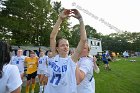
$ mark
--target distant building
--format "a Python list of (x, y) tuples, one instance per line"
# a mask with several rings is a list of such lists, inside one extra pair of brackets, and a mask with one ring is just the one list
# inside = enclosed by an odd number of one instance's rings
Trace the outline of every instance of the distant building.
[(100, 39), (92, 38), (88, 38), (88, 44), (91, 46), (90, 55), (97, 55), (97, 53), (102, 53), (102, 47), (101, 40)]
[[(13, 52), (11, 52), (11, 56), (18, 54), (17, 53), (18, 48), (24, 49), (23, 50), (23, 55), (28, 56), (29, 56), (29, 51), (31, 50), (35, 52), (38, 57), (39, 53), (39, 49), (44, 50), (42, 51), (47, 52), (45, 53), (46, 55), (48, 50), (51, 49), (49, 47), (41, 46), (12, 46)], [(102, 53), (102, 49), (101, 40), (99, 39), (92, 38), (88, 38), (88, 44), (91, 46), (90, 55), (97, 55), (97, 53)], [(75, 48), (70, 48), (70, 50), (73, 49)]]

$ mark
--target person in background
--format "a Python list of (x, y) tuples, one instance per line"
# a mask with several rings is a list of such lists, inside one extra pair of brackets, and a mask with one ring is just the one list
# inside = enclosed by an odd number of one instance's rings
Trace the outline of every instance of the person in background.
[(26, 57), (25, 59), (25, 63), (27, 67), (27, 71), (26, 72), (27, 76), (25, 77), (27, 77), (26, 88), (26, 93), (29, 93), (30, 84), (32, 83), (32, 88), (31, 93), (34, 93), (35, 85), (36, 81), (35, 83), (35, 79), (37, 75), (37, 70), (38, 62), (38, 58), (35, 54), (35, 52), (31, 51), (30, 52), (30, 57)]
[(128, 58), (129, 56), (128, 51), (124, 51), (123, 54), (124, 59), (125, 58)]
[(105, 54), (106, 54), (106, 59), (107, 57), (108, 61), (112, 61), (112, 59), (108, 50), (107, 50)]
[(82, 52), (80, 56), (80, 59), (77, 64), (77, 66), (80, 70), (79, 74), (81, 74), (80, 77), (80, 82), (77, 86), (77, 93), (95, 93), (95, 82), (93, 74), (93, 70), (94, 71), (97, 73), (99, 73), (100, 70), (99, 69), (96, 63), (97, 60), (95, 56), (93, 57), (91, 56), (90, 58), (89, 54), (90, 48), (88, 44), (86, 42), (84, 49), (83, 48)]
[(48, 56), (45, 56), (45, 54), (41, 49), (40, 51), (38, 63), (38, 68), (37, 72), (39, 80), (40, 88), (40, 92), (38, 93), (42, 93), (43, 92), (44, 82), (43, 83), (44, 74), (46, 73), (47, 69), (47, 62)]
[(114, 52), (111, 53), (112, 57), (112, 58), (113, 63), (116, 59), (116, 53)]
[(9, 44), (5, 43), (7, 42), (1, 41), (0, 42), (0, 93), (20, 93), (20, 87), (22, 84), (22, 82), (19, 71), (17, 66), (9, 64), (10, 60), (10, 48)]
[(18, 49), (17, 54), (16, 56), (12, 56), (11, 61), (10, 59), (10, 64), (15, 65), (18, 67), (22, 81), (23, 81), (24, 73), (24, 61), (26, 56), (23, 55), (23, 50), (22, 49)]
[(74, 53), (75, 49), (73, 47), (71, 50), (70, 48), (69, 55), (70, 56)]
[(100, 66), (101, 61), (102, 62), (101, 56), (98, 52), (96, 56), (95, 54), (96, 60), (97, 58), (96, 64), (97, 62), (97, 66)]
[(116, 56), (117, 56), (118, 59), (120, 56), (119, 52), (118, 51)]
[(52, 51), (50, 50), (48, 50), (47, 54), (48, 58), (51, 58), (52, 56)]
[(106, 53), (104, 51), (102, 55), (102, 60), (104, 63), (105, 70), (111, 70), (109, 64), (108, 60), (106, 56)]

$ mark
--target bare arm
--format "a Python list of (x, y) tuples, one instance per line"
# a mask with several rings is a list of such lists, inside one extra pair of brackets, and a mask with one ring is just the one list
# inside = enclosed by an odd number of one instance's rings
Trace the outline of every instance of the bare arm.
[(56, 23), (54, 26), (52, 31), (50, 35), (50, 47), (52, 52), (52, 56), (55, 56), (57, 54), (56, 51), (56, 37), (58, 33), (60, 25), (61, 25), (63, 19), (69, 16), (64, 12), (68, 11), (66, 10), (67, 9), (63, 10), (60, 14)]
[[(77, 62), (80, 56), (80, 54), (82, 50), (84, 47), (86, 40), (86, 33), (83, 21), (81, 21), (80, 24), (80, 35), (81, 33), (80, 37), (80, 41), (73, 55), (72, 55), (74, 63), (75, 62)], [(85, 74), (81, 69), (80, 71), (79, 67), (76, 67), (76, 77), (77, 85), (81, 83), (81, 81), (85, 78)]]
[[(81, 15), (78, 10), (74, 9), (72, 9), (72, 10), (74, 14), (75, 15), (71, 15), (74, 17), (78, 19), (80, 24), (80, 40), (78, 45), (76, 49), (75, 50), (75, 51), (72, 55), (71, 57), (74, 62), (76, 63), (80, 57), (80, 52), (81, 54), (82, 50), (84, 47), (87, 39), (86, 32), (83, 20)], [(77, 84), (81, 84), (80, 83), (85, 77), (85, 73), (79, 69), (78, 65), (76, 68), (76, 78)]]
[(75, 16), (74, 17), (78, 19), (80, 24), (80, 40), (78, 45), (76, 49), (75, 50), (74, 54), (71, 56), (73, 61), (76, 62), (77, 62), (80, 56), (79, 56), (81, 52), (84, 47), (85, 44), (87, 40), (86, 32), (83, 20), (81, 14), (77, 11), (79, 10), (74, 10), (75, 14)]
[(94, 55), (93, 60), (94, 67), (93, 68), (96, 73), (99, 73), (100, 71), (100, 70), (96, 63), (97, 59)]
[(82, 70), (81, 71), (77, 65), (76, 70), (76, 78), (77, 84), (78, 86), (85, 77), (85, 74)]
[[(77, 84), (81, 84), (79, 83), (84, 79), (86, 75), (84, 71), (83, 73), (82, 69), (81, 71), (77, 65), (76, 72), (76, 76)], [(100, 70), (96, 63), (97, 60), (96, 57), (93, 57), (93, 61), (94, 67), (93, 68), (96, 73), (99, 73), (100, 71)]]
[(59, 17), (54, 27), (53, 28), (53, 29), (50, 35), (50, 46), (52, 53), (52, 55), (53, 57), (56, 53), (56, 37), (59, 30), (59, 27), (62, 22), (61, 18)]

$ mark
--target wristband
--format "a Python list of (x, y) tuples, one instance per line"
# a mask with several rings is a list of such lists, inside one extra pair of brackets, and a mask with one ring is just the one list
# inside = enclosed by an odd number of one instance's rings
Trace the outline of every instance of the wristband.
[(84, 19), (80, 18), (78, 19), (80, 23), (84, 21), (82, 20)]

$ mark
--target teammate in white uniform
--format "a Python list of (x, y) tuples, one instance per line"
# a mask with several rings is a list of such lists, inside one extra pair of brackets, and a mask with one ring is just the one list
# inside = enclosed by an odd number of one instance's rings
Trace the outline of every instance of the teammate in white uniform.
[[(50, 40), (50, 45), (53, 57), (48, 60), (48, 67), (46, 76), (48, 77), (48, 81), (46, 87), (45, 85), (45, 89), (44, 93), (77, 93), (77, 90), (76, 79), (78, 79), (78, 75), (79, 75), (77, 72), (78, 68), (76, 68), (76, 66), (75, 62), (77, 62), (79, 58), (79, 55), (82, 50), (84, 47), (86, 40), (87, 40), (86, 33), (83, 21), (81, 16), (78, 10), (74, 9), (70, 10), (66, 9), (64, 9), (60, 15), (54, 27), (52, 33), (51, 31)], [(68, 14), (72, 14), (72, 16), (78, 19), (80, 23), (80, 41), (75, 51), (71, 56), (71, 57), (68, 56), (69, 48), (69, 44), (68, 40), (64, 39), (59, 39), (56, 45), (56, 37), (59, 30), (59, 27), (63, 19), (64, 19), (70, 15)]]
[(2, 41), (0, 41), (0, 93), (20, 93), (20, 87), (22, 83), (22, 80), (21, 80), (19, 71), (17, 67), (17, 66), (9, 64), (8, 64), (10, 60), (10, 48), (8, 44)]
[(94, 58), (96, 57), (92, 58), (88, 56), (89, 54), (90, 48), (89, 48), (87, 43), (86, 42), (84, 49), (82, 50), (81, 57), (77, 64), (78, 68), (79, 67), (81, 75), (81, 81), (79, 85), (77, 87), (77, 92), (80, 93), (95, 93), (95, 81), (93, 75), (93, 68), (98, 74), (99, 70), (99, 69), (96, 63), (96, 58)]
[(24, 65), (25, 55), (24, 57), (22, 49), (18, 49), (17, 54), (17, 56), (12, 56), (11, 61), (10, 59), (10, 64), (15, 65), (18, 67), (20, 74), (22, 80), (23, 80), (24, 74)]
[(48, 56), (45, 56), (44, 52), (42, 51), (41, 50), (40, 55), (38, 62), (38, 68), (37, 72), (40, 84), (40, 92), (38, 93), (42, 93), (44, 84), (43, 83), (43, 79), (45, 72), (46, 74), (47, 68), (47, 60)]

